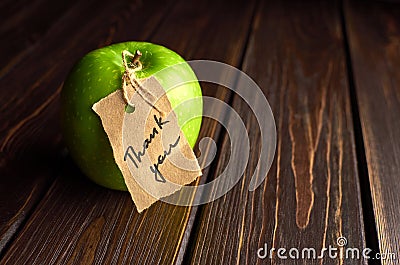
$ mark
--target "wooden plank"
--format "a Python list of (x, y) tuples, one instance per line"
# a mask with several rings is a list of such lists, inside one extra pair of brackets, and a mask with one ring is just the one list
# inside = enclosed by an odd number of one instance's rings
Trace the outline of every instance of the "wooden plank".
[[(180, 247), (191, 212), (191, 207), (179, 207), (159, 202), (139, 216), (136, 211), (128, 194), (104, 189), (86, 181), (72, 164), (68, 162), (61, 176), (57, 179), (4, 256), (3, 262), (27, 262), (31, 264), (55, 262), (66, 263), (116, 262), (145, 264), (149, 263), (170, 264), (177, 260)], [(244, 1), (235, 2), (228, 8), (222, 3), (202, 2), (195, 6), (183, 1), (174, 4), (174, 8), (166, 11), (170, 14), (162, 23), (154, 36), (150, 41), (162, 44), (180, 53), (186, 58), (208, 58), (238, 65), (240, 60), (240, 54), (244, 46), (254, 3), (246, 2), (250, 9), (243, 10)], [(141, 30), (147, 28), (139, 21), (152, 21), (152, 16), (142, 11), (142, 16), (124, 16), (124, 21), (117, 23), (120, 27), (115, 30), (112, 40), (118, 40), (126, 36), (132, 39), (142, 35)], [(201, 134), (205, 136), (218, 137), (216, 123), (210, 120), (205, 120)], [(226, 101), (230, 95), (222, 90), (212, 91), (216, 88), (208, 85), (204, 93), (210, 95), (215, 94)], [(165, 6), (160, 3), (156, 5), (145, 2), (147, 6), (153, 10), (164, 10)], [(221, 21), (219, 14), (229, 11)], [(233, 43), (228, 50), (223, 42)], [(53, 82), (63, 80), (58, 75)], [(208, 46), (201, 47), (200, 43), (206, 43)], [(102, 16), (99, 16), (98, 24), (102, 20)], [(189, 28), (181, 25), (194, 25)], [(131, 25), (138, 25), (134, 29)]]
[[(28, 2), (23, 0), (14, 0), (16, 1), (9, 0), (5, 0), (0, 2), (0, 14), (3, 21), (3, 22), (20, 15), (17, 13), (21, 12), (24, 7), (28, 8), (28, 9), (36, 5), (42, 1), (44, 0), (36, 0)], [(4, 30), (4, 25), (1, 25), (0, 28)]]
[[(361, 4), (355, 2), (345, 5), (345, 17), (350, 47), (350, 52), (352, 63), (363, 138), (370, 186), (372, 195), (373, 208), (381, 253), (394, 253), (398, 259), (400, 255), (400, 233), (399, 226), (400, 214), (399, 210), (400, 200), (399, 190), (400, 186), (398, 178), (400, 174), (400, 120), (398, 116), (400, 112), (400, 3), (376, 2), (371, 1)], [(394, 259), (384, 259), (381, 264), (398, 264)]]
[[(259, 84), (272, 106), (276, 121), (278, 136), (276, 159), (263, 185), (253, 192), (248, 191), (250, 179), (256, 166), (261, 141), (257, 122), (247, 105), (236, 95), (233, 101), (233, 108), (239, 112), (249, 132), (251, 148), (249, 164), (241, 181), (222, 198), (204, 206), (201, 212), (198, 230), (194, 234), (197, 241), (187, 253), (188, 262), (195, 264), (366, 264), (364, 259), (330, 259), (327, 251), (322, 259), (301, 259), (301, 253), (304, 248), (314, 248), (319, 256), (323, 248), (338, 247), (336, 240), (343, 235), (348, 241), (347, 247), (363, 249), (365, 247), (361, 204), (354, 141), (353, 127), (340, 17), (339, 2), (306, 2), (278, 1), (272, 2), (260, 1), (243, 68)], [(229, 157), (229, 143), (226, 136), (223, 146), (220, 165), (229, 159), (237, 160), (241, 157)], [(267, 244), (268, 251), (275, 247), (273, 258), (259, 259), (256, 251)], [(297, 248), (300, 252), (300, 260), (289, 257), (289, 248)], [(287, 260), (278, 258), (277, 248), (286, 248)], [(253, 105), (261, 104), (259, 98), (252, 98)], [(215, 177), (224, 170), (223, 166), (218, 166)]]
[[(62, 82), (75, 61), (89, 51), (100, 46), (110, 43), (113, 37), (116, 41), (126, 38), (126, 31), (122, 30), (115, 36), (115, 32), (121, 22), (129, 23), (130, 13), (136, 11), (142, 15), (135, 15), (135, 24), (140, 20), (142, 24), (130, 28), (136, 33), (131, 36), (139, 40), (147, 39), (163, 17), (167, 10), (154, 11), (150, 6), (144, 6), (135, 2), (116, 1), (106, 4), (97, 3), (94, 8), (90, 3), (83, 5), (63, 21), (64, 25), (53, 31), (43, 39), (42, 44), (36, 47), (29, 56), (25, 59), (25, 63), (17, 66), (14, 71), (0, 80), (0, 110), (1, 114), (0, 119), (0, 175), (5, 177), (0, 178), (0, 253), (25, 221), (37, 203), (41, 199), (59, 170), (62, 150), (61, 138), (59, 126), (59, 94)], [(152, 15), (152, 20), (143, 21), (144, 17)], [(121, 21), (121, 16), (126, 18)]]
[[(76, 1), (68, 1), (64, 0), (60, 1), (37, 0), (35, 1), (13, 1), (7, 6), (1, 9), (2, 22), (0, 26), (0, 39), (4, 40), (0, 44), (0, 78), (13, 68), (17, 63), (22, 63), (26, 55), (33, 50), (47, 32), (53, 28), (59, 29), (62, 24), (62, 19), (64, 15), (68, 17), (70, 12), (73, 13), (72, 7), (76, 4)], [(77, 8), (82, 9), (84, 5), (93, 4), (89, 1), (79, 4)]]

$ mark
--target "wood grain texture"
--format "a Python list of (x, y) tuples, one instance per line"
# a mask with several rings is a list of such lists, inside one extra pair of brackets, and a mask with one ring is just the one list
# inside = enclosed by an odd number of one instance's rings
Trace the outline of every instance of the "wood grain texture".
[[(135, 27), (131, 26), (131, 30), (136, 30), (131, 37), (140, 40), (148, 38), (166, 12), (165, 10), (153, 11), (150, 6), (144, 6), (134, 2), (115, 1), (107, 4), (98, 2), (95, 7), (91, 7), (90, 2), (66, 16), (59, 28), (51, 30), (40, 42), (42, 44), (35, 47), (24, 60), (24, 64), (19, 64), (8, 74), (0, 80), (1, 93), (0, 122), (0, 182), (0, 253), (29, 215), (56, 176), (60, 172), (61, 154), (63, 148), (59, 126), (59, 95), (62, 83), (69, 70), (76, 61), (87, 52), (100, 46), (110, 43), (117, 28), (124, 28), (122, 22), (129, 22), (130, 12), (138, 11), (143, 15), (135, 16), (136, 24), (151, 13), (153, 19), (141, 24), (145, 29), (139, 31), (140, 26)], [(120, 34), (115, 37), (116, 40), (126, 38), (126, 32), (122, 30)], [(94, 38), (87, 38), (90, 34)]]
[[(191, 207), (178, 207), (159, 202), (140, 215), (135, 210), (128, 193), (106, 190), (87, 181), (71, 162), (67, 161), (60, 175), (53, 184), (4, 255), (2, 263), (12, 262), (33, 264), (62, 263), (89, 263), (93, 262), (139, 264), (171, 264), (177, 259), (191, 213)], [(101, 8), (99, 12), (108, 13), (112, 10), (127, 10), (126, 13), (107, 16), (109, 20), (104, 21), (104, 15), (97, 14), (97, 20), (77, 31), (73, 41), (51, 48), (51, 52), (42, 63), (46, 65), (59, 50), (68, 58), (79, 57), (79, 53), (92, 48), (93, 42), (102, 45), (127, 39), (143, 39), (162, 44), (178, 52), (186, 58), (208, 58), (238, 65), (240, 60), (240, 53), (243, 51), (252, 13), (252, 1), (245, 4), (251, 8), (242, 10), (244, 3), (236, 2), (228, 8), (223, 3), (213, 4), (209, 1), (200, 2), (196, 5), (182, 1), (174, 4), (171, 10), (161, 2), (157, 3), (146, 2), (139, 10), (136, 4), (123, 8), (113, 5)], [(51, 95), (49, 84), (59, 83), (65, 76), (65, 70), (71, 67), (56, 63), (51, 73), (39, 75), (47, 86), (47, 90), (43, 89), (42, 96)], [(204, 120), (201, 136), (218, 137), (218, 127), (214, 121)], [(205, 86), (205, 94), (214, 95), (224, 100), (229, 100), (229, 94), (224, 90), (216, 90), (211, 86)], [(55, 41), (60, 37), (55, 33), (48, 41)], [(228, 11), (221, 22), (218, 14)], [(100, 32), (89, 30), (96, 26), (102, 28)], [(207, 47), (202, 48), (193, 44), (207, 43)], [(158, 29), (149, 38), (149, 34), (156, 25)], [(105, 42), (103, 32), (110, 32)], [(228, 49), (225, 42), (234, 43)], [(163, 13), (169, 15), (164, 19), (160, 19)], [(12, 112), (13, 105), (5, 110)], [(188, 30), (187, 25), (196, 25)], [(12, 120), (19, 121), (18, 116)]]
[[(261, 140), (256, 119), (243, 101), (238, 96), (233, 99), (233, 106), (241, 115), (249, 133), (251, 149), (248, 167), (240, 182), (222, 198), (206, 205), (202, 208), (194, 245), (187, 253), (187, 259), (193, 264), (366, 264), (366, 260), (346, 260), (342, 258), (330, 259), (326, 253), (323, 259), (279, 259), (275, 253), (272, 258), (257, 259), (257, 250), (267, 244), (269, 250), (281, 248), (315, 248), (318, 256), (322, 248), (337, 247), (336, 239), (341, 236), (347, 237), (348, 247), (364, 248), (363, 222), (355, 154), (354, 137), (339, 8), (338, 2), (321, 2), (293, 3), (289, 1), (261, 2), (258, 8), (243, 68), (260, 86), (271, 104), (276, 120), (278, 136), (276, 159), (263, 185), (253, 192), (248, 192), (248, 186), (257, 162)], [(237, 160), (241, 157), (229, 157), (229, 143), (226, 137), (222, 146), (222, 152), (214, 177), (221, 173), (226, 160)], [(252, 98), (253, 104), (259, 104), (259, 98)]]
[(399, 210), (400, 200), (399, 192), (400, 188), (399, 180), (400, 172), (400, 121), (399, 117), (400, 109), (400, 4), (396, 3), (368, 1), (362, 4), (348, 3), (345, 7), (345, 17), (350, 47), (350, 51), (353, 69), (366, 156), (369, 179), (372, 195), (372, 199), (380, 250), (381, 253), (395, 253), (397, 260), (386, 259), (382, 260), (382, 264), (397, 264), (400, 257), (400, 235), (399, 224), (400, 214)]
[[(35, 0), (33, 1), (14, 1), (1, 8), (0, 15), (2, 22), (0, 26), (0, 39), (2, 39), (0, 53), (0, 77), (3, 75), (19, 62), (21, 63), (26, 55), (36, 46), (43, 37), (52, 27), (56, 28), (60, 26), (59, 20), (63, 21), (63, 16), (68, 16), (75, 11), (69, 12), (77, 1), (68, 1), (64, 0), (60, 1)], [(74, 8), (82, 9), (83, 5), (91, 4), (90, 1), (86, 1), (78, 5)]]

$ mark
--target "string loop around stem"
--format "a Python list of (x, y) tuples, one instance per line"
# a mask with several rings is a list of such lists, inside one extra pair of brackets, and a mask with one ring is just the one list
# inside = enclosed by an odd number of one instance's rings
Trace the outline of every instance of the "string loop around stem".
[[(132, 75), (134, 75), (136, 71), (138, 71), (142, 69), (142, 65), (140, 61), (141, 53), (139, 50), (136, 50), (135, 55), (126, 50), (125, 49), (122, 53), (122, 59), (125, 70), (123, 77), (122, 76), (123, 82), (123, 88), (122, 86), (123, 91), (123, 95), (125, 103), (130, 106), (133, 107), (128, 97), (127, 86), (128, 88), (128, 80), (131, 84), (132, 82)], [(129, 63), (128, 64), (127, 56), (131, 57), (133, 62)], [(136, 90), (134, 86), (133, 86), (135, 90)]]
[[(122, 76), (123, 82), (123, 96), (125, 103), (129, 106), (134, 109), (135, 107), (130, 101), (128, 94), (128, 87), (130, 83), (137, 94), (138, 94), (151, 106), (155, 109), (161, 114), (164, 113), (158, 108), (155, 105), (157, 98), (144, 88), (142, 86), (137, 80), (136, 76), (136, 72), (142, 70), (142, 65), (140, 61), (142, 54), (139, 50), (136, 50), (135, 55), (126, 50), (122, 51), (122, 59), (125, 70), (123, 77)], [(127, 57), (131, 57), (132, 59), (130, 63), (128, 62)]]

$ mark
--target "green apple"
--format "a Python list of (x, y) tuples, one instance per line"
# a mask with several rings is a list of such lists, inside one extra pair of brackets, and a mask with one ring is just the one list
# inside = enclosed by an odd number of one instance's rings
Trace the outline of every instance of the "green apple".
[[(192, 148), (196, 142), (201, 125), (202, 105), (202, 93), (194, 73), (188, 64), (176, 53), (162, 46), (144, 42), (126, 42), (112, 45), (92, 51), (86, 55), (75, 65), (65, 81), (61, 95), (62, 108), (61, 106), (64, 139), (71, 155), (83, 172), (96, 183), (108, 188), (120, 190), (127, 190), (123, 177), (113, 157), (111, 145), (103, 128), (100, 119), (92, 109), (93, 104), (115, 91), (122, 88), (122, 76), (125, 71), (122, 60), (122, 52), (126, 50), (133, 54), (138, 49), (142, 54), (140, 61), (143, 68), (135, 73), (138, 79), (154, 76), (158, 80), (165, 90), (172, 107), (176, 113), (179, 125)], [(175, 71), (173, 67), (167, 68), (177, 64), (181, 64), (180, 71)], [(189, 100), (190, 104), (179, 104)]]

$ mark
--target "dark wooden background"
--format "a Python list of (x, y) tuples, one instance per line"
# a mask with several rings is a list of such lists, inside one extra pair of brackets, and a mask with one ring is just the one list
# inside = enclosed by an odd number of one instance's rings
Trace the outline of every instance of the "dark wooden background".
[[(400, 117), (400, 4), (393, 2), (365, 1), (361, 2), (317, 1), (202, 1), (96, 1), (2, 0), (0, 8), (0, 264), (7, 264), (252, 264), (400, 264)], [(244, 101), (223, 87), (202, 84), (203, 94), (216, 97), (230, 104), (241, 116), (249, 132), (251, 148), (249, 164), (242, 179), (229, 193), (214, 202), (196, 207), (180, 207), (158, 202), (141, 214), (137, 213), (128, 193), (107, 190), (88, 181), (70, 159), (63, 144), (59, 126), (59, 96), (63, 81), (74, 62), (91, 50), (113, 43), (130, 40), (155, 42), (174, 50), (187, 59), (204, 59), (217, 60), (242, 69), (257, 82), (270, 102), (276, 121), (278, 139), (275, 159), (267, 178), (257, 190), (249, 193), (248, 185), (258, 159), (260, 135), (256, 119)], [(257, 258), (257, 250), (267, 244), (269, 248), (313, 248), (337, 247), (336, 241), (341, 235), (347, 239), (347, 247), (373, 249), (373, 253), (395, 253), (397, 260), (336, 259), (290, 260)], [(218, 142), (218, 156), (197, 183), (213, 179), (221, 173), (229, 159), (230, 140), (227, 134), (214, 120), (204, 119), (200, 137), (210, 136)], [(215, 110), (222, 119), (228, 114)]]

